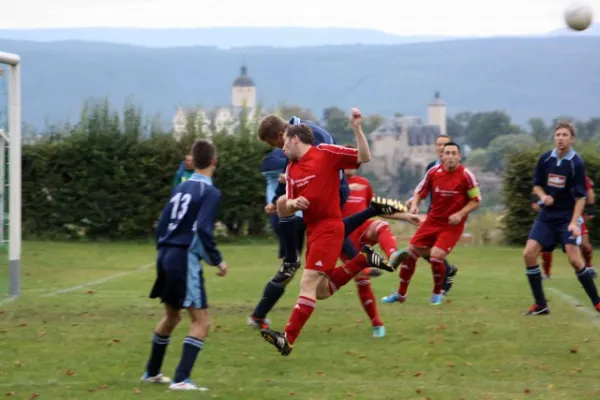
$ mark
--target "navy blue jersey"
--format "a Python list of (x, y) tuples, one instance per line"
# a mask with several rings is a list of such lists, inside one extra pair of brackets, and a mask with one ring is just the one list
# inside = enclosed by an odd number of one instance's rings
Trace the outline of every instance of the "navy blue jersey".
[[(441, 164), (441, 162), (438, 158), (436, 161), (433, 161), (427, 165), (425, 172), (425, 174), (432, 168)], [(431, 206), (432, 198), (432, 193), (431, 190), (427, 197), (428, 205), (428, 213)]]
[[(295, 125), (304, 124), (310, 126), (314, 137), (314, 146), (321, 144), (335, 144), (335, 141), (329, 132), (312, 122), (302, 120), (297, 117), (292, 117), (289, 121), (289, 125)], [(340, 199), (343, 206), (348, 197), (350, 192), (348, 183), (342, 172), (340, 172)], [(278, 186), (272, 202), (275, 203), (278, 197), (286, 193), (285, 192), (286, 185), (285, 183)], [(289, 161), (288, 159), (286, 166)]]
[(558, 156), (556, 149), (546, 152), (539, 158), (535, 171), (533, 181), (533, 186), (539, 186), (544, 190), (546, 194), (552, 196), (554, 200), (553, 206), (543, 207), (540, 213), (540, 218), (544, 219), (563, 218), (571, 218), (577, 199), (584, 198), (587, 194), (585, 178), (584, 163), (582, 157), (572, 149), (561, 160)]
[(172, 189), (170, 200), (163, 209), (157, 230), (157, 241), (158, 247), (167, 246), (184, 247), (211, 265), (219, 265), (223, 260), (221, 254), (217, 248), (213, 232), (218, 214), (221, 196), (220, 191), (212, 185), (212, 178), (195, 173), (189, 179)]

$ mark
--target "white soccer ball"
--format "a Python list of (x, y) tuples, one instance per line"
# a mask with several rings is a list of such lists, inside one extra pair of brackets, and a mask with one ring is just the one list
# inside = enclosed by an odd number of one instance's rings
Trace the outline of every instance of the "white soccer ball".
[(576, 31), (583, 31), (587, 29), (592, 23), (593, 18), (593, 14), (592, 7), (587, 4), (583, 3), (577, 3), (570, 6), (565, 12), (564, 17), (568, 27)]

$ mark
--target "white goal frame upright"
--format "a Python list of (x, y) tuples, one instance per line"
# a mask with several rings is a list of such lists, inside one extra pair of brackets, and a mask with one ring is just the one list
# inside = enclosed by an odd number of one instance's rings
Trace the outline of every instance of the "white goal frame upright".
[(22, 163), (21, 158), (21, 82), (20, 75), (21, 61), (19, 55), (0, 51), (0, 63), (9, 65), (8, 72), (9, 87), (8, 92), (8, 135), (2, 135), (0, 139), (3, 143), (1, 147), (9, 146), (9, 155), (8, 159), (9, 169), (9, 258), (10, 283), (9, 294), (14, 297), (20, 295), (20, 277), (21, 243), (22, 236), (21, 227), (21, 207), (22, 203), (21, 192)]

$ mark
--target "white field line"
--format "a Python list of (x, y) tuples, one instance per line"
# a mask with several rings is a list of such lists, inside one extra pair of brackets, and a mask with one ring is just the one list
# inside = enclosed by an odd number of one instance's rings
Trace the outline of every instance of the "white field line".
[(55, 290), (41, 295), (41, 297), (49, 297), (61, 294), (70, 292), (88, 287), (102, 284), (125, 276), (144, 271), (154, 264), (146, 264), (134, 270), (127, 271), (123, 272), (93, 281), (87, 282), (74, 286), (66, 288)]
[(575, 309), (581, 313), (586, 315), (591, 323), (595, 326), (600, 329), (600, 321), (598, 318), (598, 312), (591, 309), (589, 307), (581, 306), (581, 302), (574, 297), (563, 292), (555, 288), (551, 287), (547, 289), (555, 294), (566, 302), (574, 306)]

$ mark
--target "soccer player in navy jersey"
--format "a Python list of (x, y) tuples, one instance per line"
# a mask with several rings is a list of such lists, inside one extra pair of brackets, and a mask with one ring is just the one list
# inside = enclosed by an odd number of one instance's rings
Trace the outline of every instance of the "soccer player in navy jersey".
[(543, 290), (541, 269), (538, 263), (538, 258), (542, 249), (552, 248), (556, 244), (562, 245), (579, 281), (596, 309), (600, 312), (600, 300), (594, 280), (593, 271), (585, 265), (579, 247), (581, 239), (581, 225), (587, 194), (585, 178), (584, 162), (580, 155), (572, 148), (576, 133), (574, 126), (566, 121), (559, 121), (555, 127), (554, 133), (555, 149), (545, 152), (538, 160), (533, 179), (533, 193), (540, 199), (541, 209), (531, 229), (523, 254), (526, 267), (526, 273), (535, 302), (525, 315), (545, 315), (550, 313)]
[[(213, 185), (212, 176), (216, 166), (217, 158), (214, 146), (206, 140), (200, 140), (195, 142), (192, 148), (194, 171), (190, 178), (173, 189), (169, 200), (163, 210), (157, 230), (157, 276), (149, 298), (159, 298), (164, 305), (165, 314), (155, 328), (152, 343), (152, 350), (142, 379), (143, 383), (170, 383), (169, 390), (207, 390), (194, 384), (189, 377), (198, 354), (202, 350), (209, 327), (209, 318), (207, 298), (204, 282), (202, 261), (218, 268), (217, 276), (225, 276), (229, 269), (217, 247), (213, 232), (217, 217), (221, 196), (220, 191)], [(191, 325), (187, 335), (183, 341), (183, 351), (173, 381), (161, 374), (161, 369), (165, 353), (173, 331), (180, 321), (182, 309), (187, 309), (191, 319)]]
[[(279, 184), (271, 204), (264, 209), (268, 212), (277, 212), (279, 219), (279, 230), (284, 246), (284, 257), (281, 267), (265, 287), (261, 299), (248, 319), (248, 325), (261, 329), (268, 327), (269, 321), (266, 316), (284, 294), (286, 286), (293, 278), (300, 265), (298, 246), (299, 241), (298, 218), (294, 212), (289, 211), (286, 205), (286, 184)], [(310, 127), (315, 146), (322, 144), (335, 144), (332, 136), (324, 129), (309, 121), (302, 121), (296, 116), (287, 121), (276, 115), (269, 115), (261, 120), (258, 130), (259, 139), (267, 143), (273, 148), (283, 148), (284, 142), (284, 133), (289, 127), (301, 124)], [(371, 201), (369, 208), (344, 219), (345, 233), (346, 237), (368, 219), (381, 214), (392, 214), (406, 211), (406, 207), (398, 201), (375, 197)], [(341, 169), (339, 175), (339, 208), (343, 206), (349, 195), (349, 187)], [(350, 259), (355, 257), (358, 253), (357, 249), (353, 246), (350, 240), (345, 239), (343, 245), (343, 251)]]

